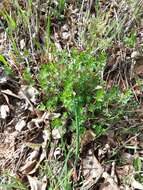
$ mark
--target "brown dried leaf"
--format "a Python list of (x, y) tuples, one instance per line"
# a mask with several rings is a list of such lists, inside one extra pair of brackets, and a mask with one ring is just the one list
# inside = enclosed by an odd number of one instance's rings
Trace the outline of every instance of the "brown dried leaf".
[(14, 97), (21, 100), (20, 96), (17, 95), (10, 90), (8, 89), (6, 90), (1, 90), (1, 93)]
[(5, 119), (9, 116), (10, 110), (8, 106), (9, 105), (1, 105), (0, 108), (0, 118)]
[(117, 184), (111, 176), (106, 172), (104, 172), (102, 176), (105, 180), (103, 184), (101, 186), (99, 190), (113, 190), (111, 189), (116, 190), (120, 190), (119, 186)]
[(31, 190), (46, 190), (47, 184), (47, 179), (45, 175), (41, 181), (39, 181), (36, 177), (32, 177), (29, 175), (27, 175), (28, 180), (31, 188)]
[[(12, 156), (14, 152), (14, 146), (16, 133), (15, 132), (11, 133), (6, 132), (4, 133), (0, 133), (0, 159), (3, 158), (7, 159), (12, 157)], [(1, 166), (1, 162), (0, 164)]]
[(21, 166), (20, 172), (22, 172), (22, 174), (28, 174), (32, 171), (36, 164), (36, 160), (31, 160), (33, 161), (29, 160), (31, 161), (26, 162), (24, 166), (22, 168)]
[(133, 178), (131, 185), (134, 189), (143, 190), (143, 184), (140, 183)]
[(37, 89), (31, 86), (23, 85), (22, 84), (20, 91), (19, 92), (19, 96), (23, 99), (25, 99), (29, 104), (31, 102), (35, 104), (37, 99), (37, 96), (39, 93)]
[(41, 153), (39, 161), (37, 162), (35, 166), (28, 174), (34, 174), (39, 167), (41, 163), (46, 157), (46, 151), (42, 150), (44, 151)]
[(81, 154), (86, 154), (86, 150), (90, 150), (88, 149), (92, 147), (90, 146), (91, 144), (94, 140), (96, 135), (90, 130), (87, 130), (83, 135), (81, 139)]
[(83, 184), (82, 189), (90, 189), (88, 188), (92, 186), (91, 185), (98, 183), (97, 182), (100, 178), (103, 172), (103, 169), (101, 165), (94, 155), (93, 151), (90, 149), (87, 153), (87, 155), (82, 159), (81, 168), (82, 174), (85, 179), (84, 183)]
[(59, 130), (59, 129), (54, 128), (52, 131), (52, 137), (54, 140), (61, 139), (61, 134)]
[(26, 122), (23, 118), (22, 120), (19, 120), (15, 127), (16, 131), (22, 131), (22, 129), (26, 126)]

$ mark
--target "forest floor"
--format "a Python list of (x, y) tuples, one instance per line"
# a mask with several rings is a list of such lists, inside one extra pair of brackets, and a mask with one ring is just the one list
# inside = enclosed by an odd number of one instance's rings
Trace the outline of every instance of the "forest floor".
[(2, 0), (0, 4), (0, 190), (8, 190), (101, 190), (143, 190), (143, 74), (143, 0), (132, 1), (116, 0), (103, 1), (87, 0), (53, 0), (49, 1), (31, 0)]

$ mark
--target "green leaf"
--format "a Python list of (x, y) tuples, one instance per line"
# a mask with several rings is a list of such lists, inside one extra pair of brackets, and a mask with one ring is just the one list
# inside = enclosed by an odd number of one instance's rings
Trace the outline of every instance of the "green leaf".
[(104, 134), (106, 130), (103, 126), (99, 124), (96, 124), (91, 127), (95, 130), (95, 132), (97, 137), (99, 137), (99, 136)]
[(142, 162), (140, 158), (138, 157), (134, 159), (133, 164), (134, 167), (136, 171), (141, 171), (142, 169)]
[(2, 62), (5, 66), (9, 66), (9, 64), (6, 60), (2, 54), (0, 54), (0, 62)]
[(104, 89), (98, 89), (96, 92), (96, 102), (103, 102), (104, 101), (105, 93)]

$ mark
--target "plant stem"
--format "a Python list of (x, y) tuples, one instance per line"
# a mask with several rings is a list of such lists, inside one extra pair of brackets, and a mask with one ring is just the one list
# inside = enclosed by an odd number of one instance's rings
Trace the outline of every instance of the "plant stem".
[(79, 120), (79, 115), (78, 104), (77, 100), (75, 101), (74, 99), (74, 105), (75, 119), (76, 133), (76, 146), (75, 157), (76, 155), (75, 159), (75, 163), (74, 163), (76, 167), (76, 165), (78, 160), (79, 154), (79, 142), (80, 138), (79, 127), (80, 127)]

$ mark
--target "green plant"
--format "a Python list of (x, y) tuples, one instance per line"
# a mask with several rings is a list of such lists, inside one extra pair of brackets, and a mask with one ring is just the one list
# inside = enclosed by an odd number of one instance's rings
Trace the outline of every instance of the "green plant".
[(141, 182), (142, 183), (143, 183), (142, 170), (142, 159), (143, 161), (142, 157), (138, 157), (133, 160), (133, 164), (135, 171), (135, 178), (136, 180)]
[[(53, 159), (54, 160), (45, 160), (45, 162), (43, 166), (41, 168), (40, 173), (43, 177), (43, 174), (47, 176), (50, 179), (49, 184), (49, 189), (55, 190), (61, 188), (67, 189), (70, 190), (72, 189), (71, 184), (71, 176), (72, 170), (68, 165), (68, 161), (72, 155), (72, 149), (69, 149), (69, 151), (65, 156), (64, 162), (57, 161)], [(58, 175), (53, 172), (57, 170), (58, 174)]]
[[(106, 53), (101, 52), (97, 58), (93, 57), (89, 51), (81, 52), (76, 51), (78, 50), (73, 50), (70, 57), (65, 52), (58, 56), (60, 58), (54, 63), (52, 62), (41, 66), (38, 78), (41, 89), (45, 92), (44, 101), (44, 108), (49, 110), (55, 110), (59, 107), (64, 107), (67, 111), (74, 115), (75, 115), (75, 102), (78, 102), (78, 109), (82, 111), (82, 118), (79, 119), (84, 122), (88, 116), (88, 115), (96, 113), (104, 115), (108, 119), (117, 117), (123, 115), (123, 110), (121, 113), (121, 107), (124, 108), (133, 97), (132, 91), (130, 89), (123, 93), (116, 87), (114, 87), (107, 91), (105, 89), (105, 82), (101, 79), (102, 69), (105, 65), (106, 59)], [(120, 104), (120, 108), (118, 109), (119, 104)], [(115, 107), (115, 109), (112, 108)]]
[(65, 0), (60, 0), (59, 3), (59, 9), (60, 13), (63, 12), (65, 5)]
[(96, 124), (91, 127), (95, 130), (96, 137), (98, 138), (100, 136), (105, 134), (107, 130), (106, 131), (105, 127), (100, 124)]
[(0, 177), (0, 181), (2, 181), (2, 178), (5, 179), (3, 178), (7, 179), (8, 182), (6, 183), (0, 183), (0, 188), (5, 189), (11, 189), (9, 190), (13, 189), (26, 190), (27, 190), (27, 189), (26, 185), (22, 184), (24, 183), (19, 180), (21, 179), (17, 179), (19, 178), (15, 176), (11, 176), (13, 175), (7, 172), (6, 172), (1, 176)]
[(28, 70), (28, 67), (24, 70), (23, 75), (23, 79), (28, 83), (26, 84), (34, 85), (35, 83), (33, 79), (32, 80), (32, 76), (30, 70), (29, 68)]
[[(9, 13), (4, 10), (3, 15), (8, 25), (6, 30), (11, 46), (11, 50), (16, 56), (16, 65), (20, 66), (21, 63), (24, 67), (22, 74), (23, 79), (30, 85), (36, 85), (41, 93), (41, 102), (38, 108), (45, 111), (54, 112), (60, 112), (60, 117), (50, 121), (51, 128), (57, 128), (62, 129), (63, 133), (68, 129), (63, 124), (66, 119), (70, 118), (71, 122), (68, 127), (72, 134), (74, 139), (75, 149), (69, 148), (68, 151), (63, 138), (59, 144), (64, 153), (64, 164), (63, 168), (58, 176), (53, 175), (53, 168), (48, 164), (41, 170), (42, 176), (44, 172), (49, 177), (49, 189), (57, 189), (61, 188), (68, 189), (72, 189), (71, 180), (71, 170), (68, 166), (67, 162), (70, 157), (75, 158), (74, 167), (76, 167), (79, 159), (81, 134), (90, 127), (96, 134), (96, 138), (107, 133), (108, 125), (113, 124), (125, 115), (130, 107), (134, 104), (134, 97), (133, 92), (129, 89), (123, 92), (115, 85), (110, 89), (106, 89), (106, 82), (102, 77), (104, 68), (108, 58), (106, 54), (106, 49), (112, 46), (112, 42), (120, 41), (130, 48), (134, 48), (137, 41), (137, 35), (134, 31), (129, 34), (124, 33), (124, 29), (128, 15), (121, 11), (126, 2), (121, 0), (121, 7), (119, 13), (116, 9), (116, 5), (113, 5), (113, 10), (107, 6), (105, 13), (97, 0), (95, 3), (95, 14), (90, 14), (92, 10), (85, 5), (86, 0), (81, 3), (77, 2), (80, 14), (77, 14), (77, 31), (75, 31), (77, 35), (74, 40), (75, 44), (85, 47), (80, 50), (75, 47), (68, 50), (59, 51), (55, 46), (56, 41), (53, 36), (60, 33), (59, 28), (68, 21), (69, 23), (69, 18), (64, 15), (69, 2), (65, 0), (53, 1), (47, 1), (44, 7), (33, 6), (35, 2), (31, 0), (27, 0), (27, 7), (22, 7), (17, 0), (13, 0), (13, 11)], [(0, 185), (3, 187), (25, 189), (15, 178), (10, 185)], [(134, 2), (130, 2), (129, 5), (135, 13), (133, 19), (140, 18), (139, 11)], [(141, 161), (138, 159), (134, 161), (134, 166), (137, 172), (141, 172)], [(0, 60), (8, 69), (10, 66), (2, 55), (0, 55)], [(41, 55), (49, 56), (47, 61), (41, 61)], [(24, 40), (25, 44), (23, 48), (20, 47), (20, 40)], [(55, 59), (49, 59), (51, 54)], [(40, 18), (42, 17), (42, 23), (40, 26)], [(116, 156), (119, 151), (115, 151)], [(58, 25), (58, 31), (57, 29), (55, 25)], [(43, 39), (40, 42), (39, 38)], [(33, 80), (33, 76), (36, 81)]]
[(131, 48), (135, 47), (135, 45), (137, 41), (137, 37), (136, 32), (131, 32), (129, 36), (124, 37), (123, 42), (124, 40), (125, 45)]

